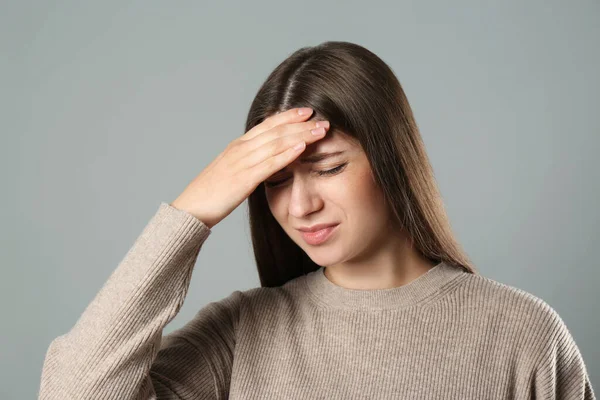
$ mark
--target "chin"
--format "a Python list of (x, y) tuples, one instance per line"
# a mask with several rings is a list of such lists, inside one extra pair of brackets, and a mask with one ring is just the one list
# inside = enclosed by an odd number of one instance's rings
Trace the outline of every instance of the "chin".
[(315, 249), (311, 251), (305, 252), (311, 259), (314, 263), (320, 266), (326, 267), (338, 264), (346, 258), (332, 252), (332, 250), (323, 248), (324, 249)]

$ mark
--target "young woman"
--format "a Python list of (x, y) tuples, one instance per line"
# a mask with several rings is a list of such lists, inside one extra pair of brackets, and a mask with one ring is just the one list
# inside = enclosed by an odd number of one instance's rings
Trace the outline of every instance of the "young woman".
[[(479, 275), (452, 234), (418, 128), (401, 85), (390, 68), (371, 51), (349, 42), (327, 42), (297, 50), (271, 73), (251, 105), (244, 135), (231, 142), (170, 204), (164, 202), (74, 327), (50, 344), (43, 367), (40, 394), (41, 399), (363, 399), (595, 399), (582, 356), (562, 319), (547, 303), (529, 293)], [(202, 308), (185, 326), (164, 337), (161, 332), (182, 307), (199, 250), (213, 228), (247, 198), (252, 239), (261, 287), (233, 293)]]

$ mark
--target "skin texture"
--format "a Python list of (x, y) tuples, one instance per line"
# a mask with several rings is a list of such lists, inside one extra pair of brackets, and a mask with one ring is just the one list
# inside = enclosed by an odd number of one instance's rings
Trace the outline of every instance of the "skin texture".
[[(317, 264), (325, 267), (325, 275), (333, 284), (350, 289), (384, 289), (405, 285), (435, 266), (413, 248), (411, 239), (399, 228), (392, 226), (389, 208), (385, 205), (382, 191), (376, 186), (367, 156), (358, 143), (352, 141), (349, 136), (339, 131), (330, 131), (320, 140), (308, 146), (303, 153), (283, 170), (276, 173), (267, 179), (264, 183), (281, 182), (277, 187), (265, 187), (269, 207), (274, 217), (289, 236)], [(319, 246), (306, 243), (296, 227), (335, 222), (340, 224), (330, 238)], [(344, 154), (329, 158), (313, 164), (300, 164), (299, 159), (315, 153), (344, 151)], [(320, 176), (317, 172), (333, 169), (344, 164), (341, 170), (331, 175)]]

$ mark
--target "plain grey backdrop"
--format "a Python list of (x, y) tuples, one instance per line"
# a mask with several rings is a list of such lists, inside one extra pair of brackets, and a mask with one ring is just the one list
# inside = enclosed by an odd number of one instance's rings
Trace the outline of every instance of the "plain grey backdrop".
[[(499, 1), (279, 2), (141, 2), (12, 1), (0, 3), (1, 192), (2, 334), (0, 353), (1, 399), (36, 398), (44, 355), (52, 339), (70, 330), (163, 201), (170, 202), (232, 140), (242, 134), (249, 105), (262, 82), (276, 65), (298, 48), (330, 40), (350, 41), (365, 46), (386, 61), (397, 75), (414, 110), (455, 234), (483, 275), (530, 292), (551, 304), (565, 321), (583, 355), (595, 390), (600, 390), (599, 236), (600, 170), (598, 166), (600, 97), (600, 4), (596, 1)], [(182, 326), (202, 307), (233, 292), (258, 286), (244, 203), (216, 227), (201, 250), (184, 307), (163, 333)]]

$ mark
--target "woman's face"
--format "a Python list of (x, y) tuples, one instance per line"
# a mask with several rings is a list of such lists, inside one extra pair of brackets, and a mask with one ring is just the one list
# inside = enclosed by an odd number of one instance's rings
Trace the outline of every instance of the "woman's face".
[[(266, 197), (272, 214), (286, 233), (319, 266), (332, 266), (350, 261), (363, 262), (377, 250), (377, 244), (384, 241), (390, 219), (381, 190), (376, 186), (368, 160), (360, 145), (350, 140), (350, 137), (337, 130), (332, 130), (322, 139), (308, 146), (300, 156), (285, 168), (268, 178), (265, 182)], [(317, 244), (307, 242), (298, 228), (311, 227), (317, 224), (338, 224), (325, 241)], [(341, 152), (316, 162), (305, 163), (301, 160), (323, 153)], [(330, 169), (332, 173), (322, 174)]]

